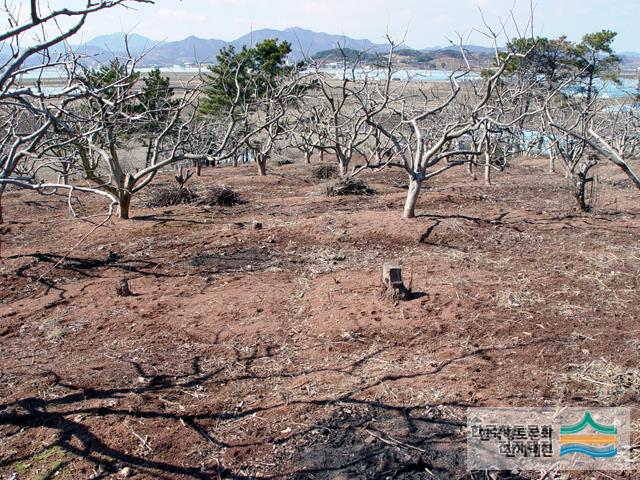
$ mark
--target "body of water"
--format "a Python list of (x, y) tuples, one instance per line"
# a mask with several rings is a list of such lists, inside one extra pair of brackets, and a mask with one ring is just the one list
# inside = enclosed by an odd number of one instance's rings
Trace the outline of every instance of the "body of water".
[[(62, 79), (66, 79), (66, 71), (61, 68), (44, 68), (42, 72), (34, 71), (28, 73), (21, 76), (22, 79), (27, 80), (36, 80), (39, 78), (51, 80)], [(196, 74), (200, 72), (207, 73), (207, 68), (205, 67), (200, 68), (196, 67), (173, 66), (171, 67), (164, 67), (160, 68), (160, 72), (167, 74)], [(154, 67), (143, 67), (135, 69), (138, 72), (144, 74), (148, 73), (155, 69)]]
[[(392, 79), (396, 81), (448, 82), (452, 72), (444, 70), (407, 69), (392, 72)], [(631, 78), (622, 78), (620, 84), (612, 82), (599, 82), (597, 86), (602, 98), (620, 98), (638, 93), (638, 80)], [(49, 68), (40, 73), (30, 72), (21, 77), (25, 80), (35, 80), (39, 78), (50, 80), (62, 79), (66, 78), (66, 72), (58, 68)], [(353, 71), (347, 70), (345, 75), (353, 76), (357, 79), (369, 78), (377, 80), (386, 80), (387, 72), (382, 69), (370, 69), (360, 68)], [(163, 74), (190, 74), (195, 75), (200, 72), (207, 73), (207, 67), (195, 67), (174, 66), (159, 68)], [(342, 78), (345, 72), (342, 68), (326, 69), (321, 71), (336, 78)], [(464, 76), (464, 80), (477, 81), (481, 76), (476, 72), (470, 72)], [(154, 69), (153, 67), (144, 67), (136, 70), (143, 74), (148, 73)], [(50, 93), (52, 87), (47, 87)]]
[[(638, 92), (638, 79), (628, 78), (622, 78), (619, 84), (608, 81), (596, 81), (596, 87), (600, 93), (601, 98), (621, 98), (627, 96), (635, 96)], [(392, 79), (400, 81), (419, 81), (442, 82), (448, 82), (452, 73), (451, 71), (441, 70), (426, 70), (415, 69), (411, 70), (400, 70), (392, 73)], [(347, 69), (346, 74), (349, 78), (354, 77), (358, 79), (368, 78), (378, 80), (385, 80), (387, 76), (387, 72), (382, 69), (357, 69), (353, 72)], [(341, 79), (346, 72), (341, 68), (325, 69), (322, 71), (336, 78)], [(477, 72), (470, 72), (463, 76), (464, 80), (476, 81), (481, 78)]]
[[(444, 70), (405, 69), (392, 72), (392, 80), (403, 81), (409, 80), (414, 81), (448, 82), (452, 72)], [(382, 69), (373, 69), (359, 68), (352, 72), (350, 69), (346, 70), (346, 76), (358, 79), (368, 78), (378, 80), (385, 80), (387, 77), (387, 72)], [(340, 79), (345, 75), (345, 71), (341, 68), (326, 68), (321, 71), (335, 78)], [(464, 78), (470, 80), (476, 80), (480, 78), (478, 72), (469, 72)]]

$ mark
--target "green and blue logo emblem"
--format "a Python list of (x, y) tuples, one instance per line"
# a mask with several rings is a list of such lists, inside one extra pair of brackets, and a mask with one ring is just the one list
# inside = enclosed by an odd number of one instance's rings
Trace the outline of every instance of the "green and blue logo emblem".
[(581, 454), (595, 458), (611, 458), (616, 456), (618, 452), (618, 446), (617, 427), (612, 425), (610, 426), (601, 424), (595, 421), (588, 410), (579, 423), (560, 427), (560, 455), (562, 456), (576, 453)]

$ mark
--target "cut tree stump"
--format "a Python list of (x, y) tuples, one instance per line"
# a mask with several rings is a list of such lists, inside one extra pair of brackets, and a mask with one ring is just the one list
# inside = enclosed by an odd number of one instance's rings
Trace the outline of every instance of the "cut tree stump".
[(390, 263), (383, 263), (382, 280), (382, 290), (383, 296), (387, 298), (396, 304), (400, 301), (405, 301), (410, 300), (412, 296), (411, 289), (406, 288), (403, 283), (402, 276), (402, 269), (399, 265)]
[(125, 279), (121, 279), (116, 287), (116, 291), (117, 295), (124, 297), (132, 296), (133, 294), (130, 289), (128, 279), (124, 278)]

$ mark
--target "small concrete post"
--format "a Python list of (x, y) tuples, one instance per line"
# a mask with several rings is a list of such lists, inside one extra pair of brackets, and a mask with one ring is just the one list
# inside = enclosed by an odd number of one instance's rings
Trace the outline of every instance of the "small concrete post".
[(124, 297), (132, 296), (133, 294), (130, 289), (128, 279), (124, 278), (122, 279), (121, 279), (116, 287), (116, 291), (117, 295)]
[(400, 266), (394, 264), (388, 263), (383, 264), (382, 283), (389, 288), (396, 287), (396, 289), (399, 285), (403, 285), (402, 276), (402, 270)]
[(411, 300), (411, 291), (404, 286), (402, 278), (402, 269), (399, 265), (391, 263), (384, 263), (382, 273), (382, 281), (383, 295), (391, 300), (396, 304), (400, 301)]

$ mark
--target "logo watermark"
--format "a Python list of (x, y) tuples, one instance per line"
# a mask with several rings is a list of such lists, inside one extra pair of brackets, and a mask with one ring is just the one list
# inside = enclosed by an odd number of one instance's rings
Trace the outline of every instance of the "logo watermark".
[(469, 470), (589, 470), (624, 470), (632, 468), (630, 456), (630, 408), (561, 408), (557, 409), (541, 408), (471, 408), (468, 412), (468, 430), (467, 465)]

